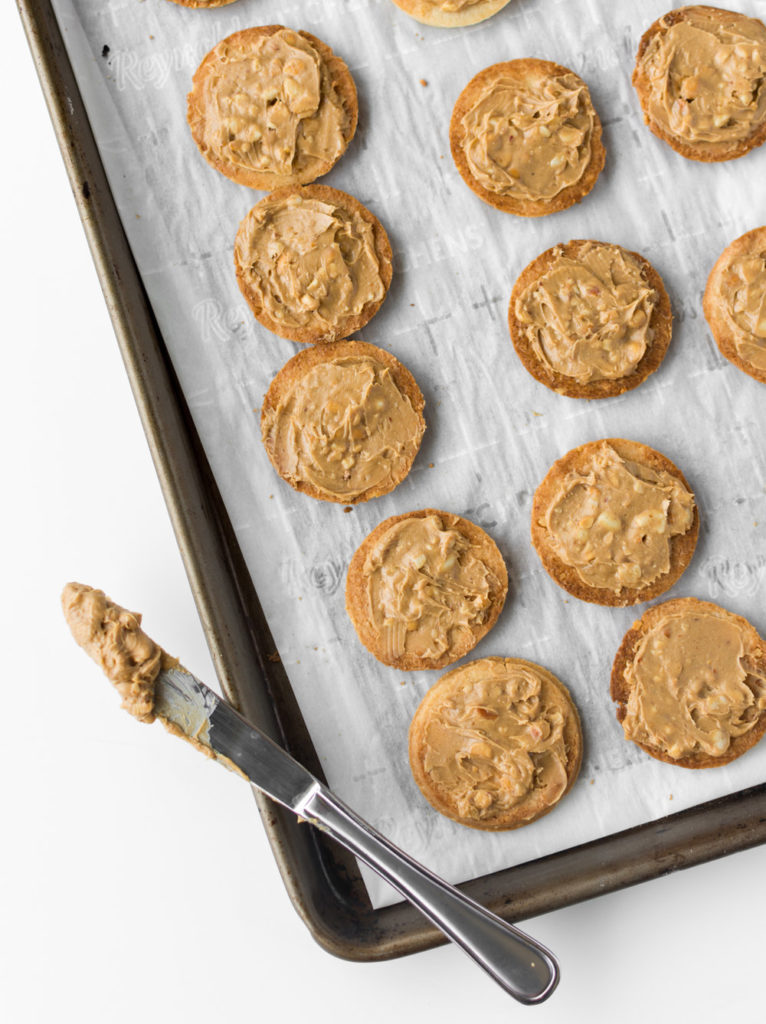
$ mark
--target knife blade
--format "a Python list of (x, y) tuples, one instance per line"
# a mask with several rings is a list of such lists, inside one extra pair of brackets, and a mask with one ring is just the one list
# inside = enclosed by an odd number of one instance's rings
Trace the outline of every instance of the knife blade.
[(236, 710), (190, 673), (143, 631), (140, 616), (112, 602), (103, 591), (78, 583), (68, 583), (62, 592), (62, 609), (74, 639), (103, 670), (122, 697), (122, 707), (140, 721), (150, 723), (159, 718), (167, 729), (250, 781), (263, 792), (335, 838), (394, 887), (516, 999), (528, 1005), (546, 1000), (558, 984), (558, 963), (543, 946), (464, 895), (404, 853), (362, 819), (276, 743), (242, 717)]
[(156, 678), (154, 712), (171, 731), (181, 735), (207, 754), (250, 780), (257, 788), (335, 838), (359, 857), (423, 912), (442, 932), (477, 962), (503, 989), (519, 1001), (530, 1005), (544, 1001), (554, 991), (559, 979), (558, 965), (551, 953), (536, 941), (476, 903), (408, 856), (362, 819), (275, 742), (245, 720), (236, 710), (190, 673), (178, 666), (161, 670)]
[(235, 709), (189, 672), (178, 666), (160, 671), (155, 684), (155, 714), (198, 746), (228, 767), (233, 766), (268, 796), (298, 813), (307, 796), (321, 783), (284, 750), (258, 729), (251, 726)]

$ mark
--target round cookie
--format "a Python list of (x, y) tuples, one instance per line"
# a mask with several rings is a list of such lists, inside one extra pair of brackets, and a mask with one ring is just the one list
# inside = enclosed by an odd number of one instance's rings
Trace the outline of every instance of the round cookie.
[(483, 830), (510, 830), (529, 824), (551, 811), (572, 787), (580, 769), (583, 743), (579, 715), (567, 688), (545, 668), (521, 659), (491, 657), (470, 662), (448, 672), (426, 693), (413, 718), (409, 732), (409, 759), (414, 779), (425, 797), (438, 812), (461, 824)]
[(425, 427), (423, 395), (411, 373), (389, 352), (357, 339), (302, 350), (287, 362), (273, 380), (264, 399), (261, 416), (262, 437), (267, 454), (280, 476), (295, 489), (321, 500), (353, 505), (390, 492), (406, 477), (419, 448)]
[(724, 161), (740, 157), (766, 141), (766, 27), (761, 21), (736, 12), (703, 5), (694, 5), (672, 10), (654, 22), (644, 34), (639, 45), (632, 81), (638, 95), (645, 122), (653, 133), (686, 158), (704, 162)]
[(703, 310), (714, 338), (722, 354), (737, 367), (761, 383), (766, 383), (766, 225), (752, 230), (736, 239), (724, 250), (710, 273), (703, 299)]
[[(589, 240), (576, 240), (547, 249), (524, 269), (513, 287), (507, 317), (513, 345), (526, 370), (538, 381), (557, 393), (576, 398), (596, 399), (618, 395), (636, 387), (661, 365), (672, 335), (671, 304), (659, 274), (643, 256), (615, 245)], [(630, 319), (622, 330), (618, 319), (623, 309), (629, 311)], [(569, 333), (560, 331), (555, 323), (567, 315)], [(613, 313), (612, 321), (601, 322), (602, 310)], [(583, 274), (579, 289), (571, 274)], [(542, 314), (545, 327), (539, 329), (534, 325)], [(610, 358), (611, 354), (622, 360), (619, 366)], [(552, 309), (552, 322), (544, 317)], [(562, 287), (569, 292), (562, 300)]]
[[(766, 731), (766, 645), (750, 622), (715, 604), (692, 598), (679, 598), (653, 606), (627, 632), (617, 652), (612, 669), (610, 690), (626, 737), (655, 759), (684, 768), (705, 768), (727, 764), (754, 746)], [(662, 662), (667, 658), (673, 659), (670, 667)]]
[[(601, 141), (602, 129), (585, 84), (572, 70), (552, 62), (528, 57), (496, 64), (479, 72), (463, 89), (454, 107), (450, 124), (450, 143), (452, 155), (461, 177), (478, 197), (495, 208), (520, 216), (537, 217), (569, 208), (592, 190), (605, 162), (605, 150)], [(490, 119), (494, 125), (491, 137), (488, 130)]]
[(317, 184), (306, 186), (291, 186), (274, 191), (253, 207), (239, 225), (235, 243), (234, 260), (238, 285), (258, 322), (280, 336), (301, 343), (326, 343), (345, 338), (361, 329), (377, 312), (385, 298), (392, 278), (392, 251), (386, 232), (376, 217), (352, 195)]
[(395, 5), (421, 23), (434, 27), (452, 28), (473, 25), (485, 20), (497, 13), (508, 4), (510, 0), (391, 0)]
[(690, 487), (679, 469), (661, 453), (638, 442), (613, 437), (575, 447), (554, 463), (534, 494), (531, 521), (531, 541), (550, 577), (565, 590), (581, 600), (608, 606), (625, 606), (653, 599), (668, 590), (685, 571), (694, 553), (699, 529), (699, 515)]
[(361, 642), (381, 663), (403, 670), (440, 669), (464, 656), (483, 638), (496, 622), (504, 603), (508, 586), (507, 570), (502, 555), (488, 533), (465, 518), (433, 509), (424, 509), (387, 518), (366, 537), (350, 561), (346, 586), (346, 608)]
[(235, 182), (255, 189), (270, 190), (289, 185), (306, 184), (327, 173), (344, 153), (356, 130), (358, 113), (356, 86), (346, 64), (323, 42), (305, 31), (295, 31), (278, 24), (245, 29), (223, 39), (206, 55), (194, 75), (187, 103), (187, 120), (196, 145), (209, 164)]

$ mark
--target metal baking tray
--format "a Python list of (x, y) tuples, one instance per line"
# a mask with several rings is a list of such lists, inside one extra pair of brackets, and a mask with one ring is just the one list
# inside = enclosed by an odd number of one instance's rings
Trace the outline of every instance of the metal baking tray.
[[(16, 0), (121, 351), (217, 673), (226, 696), (249, 718), (321, 778), (322, 771), (273, 640), (182, 394), (119, 217), (50, 0)], [(764, 784), (607, 837), (465, 883), (459, 887), (509, 921), (517, 921), (766, 842), (766, 788)], [(299, 822), (291, 813), (256, 793), (255, 798), (284, 883), (294, 906), (317, 942), (334, 955), (356, 961), (380, 960), (416, 952), (443, 943), (444, 937), (407, 902), (373, 910), (354, 858), (317, 830)]]

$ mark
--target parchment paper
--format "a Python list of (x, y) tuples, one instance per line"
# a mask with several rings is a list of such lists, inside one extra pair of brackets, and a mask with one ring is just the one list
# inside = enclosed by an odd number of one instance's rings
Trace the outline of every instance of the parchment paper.
[[(702, 317), (701, 298), (708, 272), (728, 241), (766, 221), (766, 147), (731, 163), (703, 165), (680, 158), (646, 129), (629, 79), (640, 34), (669, 7), (669, 0), (517, 0), (484, 24), (461, 30), (427, 29), (385, 0), (244, 0), (217, 11), (189, 10), (161, 0), (54, 0), (118, 205), (162, 330), (257, 589), (331, 787), (396, 843), (451, 881), (460, 881), (554, 852), (763, 781), (766, 771), (766, 742), (729, 767), (694, 773), (658, 763), (624, 740), (608, 692), (610, 665), (622, 636), (644, 606), (618, 611), (570, 599), (544, 572), (528, 540), (531, 495), (552, 462), (574, 445), (609, 435), (637, 439), (661, 450), (683, 470), (697, 494), (703, 525), (692, 566), (668, 596), (692, 595), (722, 603), (766, 633), (766, 513), (765, 388), (721, 358)], [(238, 291), (231, 261), (237, 223), (263, 194), (237, 186), (210, 168), (197, 151), (185, 123), (186, 94), (197, 63), (220, 38), (250, 25), (280, 23), (317, 34), (349, 63), (360, 94), (360, 127), (348, 152), (323, 182), (352, 193), (379, 217), (391, 237), (396, 266), (390, 295), (361, 337), (394, 352), (413, 372), (427, 397), (427, 434), (411, 475), (395, 492), (351, 511), (297, 494), (276, 476), (261, 445), (258, 408), (271, 379), (298, 347), (256, 324)], [(418, 702), (440, 673), (400, 673), (377, 662), (361, 646), (343, 608), (345, 573), (350, 556), (366, 534), (386, 516), (429, 505), (468, 516), (490, 532), (509, 561), (510, 595), (498, 624), (471, 656), (518, 656), (544, 664), (570, 686), (583, 718), (586, 757), (577, 786), (554, 813), (521, 830), (495, 835), (464, 829), (433, 812), (412, 782), (407, 759), (407, 728)], [(636, 390), (621, 397), (592, 403), (556, 396), (522, 369), (509, 340), (505, 316), (512, 283), (525, 264), (554, 243), (584, 237), (618, 243), (647, 256), (665, 280), (675, 311), (674, 338), (662, 368)], [(569, 211), (530, 221), (485, 206), (462, 184), (449, 155), (448, 124), (453, 103), (469, 78), (491, 63), (527, 55), (556, 60), (584, 77), (604, 125), (608, 163), (592, 194)], [(398, 898), (375, 876), (365, 874), (376, 907)], [(746, 12), (766, 19), (766, 0), (746, 0)]]

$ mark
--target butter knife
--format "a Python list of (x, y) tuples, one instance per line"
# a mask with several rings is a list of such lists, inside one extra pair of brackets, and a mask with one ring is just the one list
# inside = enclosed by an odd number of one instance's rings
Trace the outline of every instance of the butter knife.
[(155, 713), (175, 732), (180, 732), (208, 754), (249, 779), (258, 789), (336, 839), (389, 883), (478, 964), (509, 994), (524, 1004), (538, 1004), (550, 996), (560, 979), (557, 962), (548, 950), (521, 931), (497, 917), (409, 857), (369, 825), (284, 750), (248, 722), (227, 703), (190, 673), (178, 667), (161, 670), (155, 684)]

